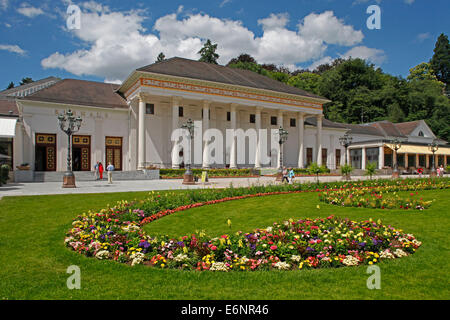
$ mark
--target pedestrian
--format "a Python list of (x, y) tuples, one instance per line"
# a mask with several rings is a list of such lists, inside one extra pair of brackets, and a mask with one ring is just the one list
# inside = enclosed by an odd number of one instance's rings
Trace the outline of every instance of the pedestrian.
[(110, 184), (114, 183), (112, 181), (112, 173), (114, 170), (115, 169), (113, 165), (111, 164), (113, 163), (109, 163), (106, 169), (108, 173), (108, 183)]
[(444, 175), (444, 168), (442, 164), (441, 163), (440, 170), (440, 177), (443, 177)]
[(439, 166), (436, 170), (436, 173), (437, 177), (440, 177), (440, 168)]
[(103, 176), (104, 168), (101, 162), (99, 162), (99, 172), (100, 180), (103, 180)]
[(293, 169), (291, 167), (288, 174), (289, 182), (291, 185), (293, 182), (294, 176), (295, 178), (295, 173)]
[(95, 175), (95, 180), (99, 180), (100, 175), (99, 174), (99, 162), (98, 160), (94, 167)]
[(282, 175), (283, 175), (282, 179), (282, 183), (286, 180), (287, 183), (289, 183), (288, 174), (288, 172), (286, 168), (283, 168)]

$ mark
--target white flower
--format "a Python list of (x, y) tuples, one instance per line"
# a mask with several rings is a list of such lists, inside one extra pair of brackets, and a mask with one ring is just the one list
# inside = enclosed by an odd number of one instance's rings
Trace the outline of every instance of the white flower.
[(301, 260), (301, 256), (297, 255), (292, 255), (290, 259), (295, 262), (300, 262)]
[(209, 270), (212, 271), (221, 271), (226, 272), (230, 269), (229, 268), (224, 262), (214, 262), (210, 268)]
[(394, 255), (400, 258), (401, 257), (407, 256), (408, 254), (402, 250), (401, 249), (397, 249), (394, 251)]
[(393, 259), (396, 257), (388, 250), (390, 249), (386, 249), (386, 250), (380, 252), (379, 254), (381, 259)]
[(137, 264), (141, 264), (144, 260), (144, 254), (139, 252), (138, 252), (131, 254), (132, 263), (131, 265), (133, 266)]
[(177, 262), (183, 262), (189, 259), (187, 255), (185, 254), (178, 254), (173, 260)]
[(110, 252), (106, 250), (102, 250), (96, 253), (95, 257), (100, 260), (107, 259), (110, 257)]
[(276, 263), (275, 262), (274, 267), (280, 270), (289, 270), (291, 266), (289, 266), (291, 265), (285, 262), (281, 262), (281, 261)]
[(359, 264), (359, 260), (356, 258), (350, 255), (347, 255), (345, 259), (341, 262), (345, 265), (348, 266), (354, 266)]

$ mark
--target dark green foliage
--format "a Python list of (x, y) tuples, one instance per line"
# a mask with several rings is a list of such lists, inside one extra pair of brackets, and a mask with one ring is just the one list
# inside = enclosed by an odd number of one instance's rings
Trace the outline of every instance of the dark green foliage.
[(441, 34), (438, 38), (435, 47), (433, 56), (430, 61), (431, 68), (436, 76), (438, 80), (446, 84), (448, 90), (449, 87), (450, 75), (450, 46), (449, 41), (447, 35)]
[(216, 52), (218, 44), (212, 44), (212, 43), (209, 38), (199, 52), (198, 52), (201, 56), (199, 60), (199, 61), (204, 62), (215, 64), (218, 64), (216, 60), (220, 57), (219, 56)]

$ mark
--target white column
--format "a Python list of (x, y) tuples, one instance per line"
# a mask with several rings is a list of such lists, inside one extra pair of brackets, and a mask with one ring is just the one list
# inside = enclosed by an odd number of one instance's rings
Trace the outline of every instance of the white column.
[(362, 160), (361, 169), (364, 170), (366, 169), (366, 149), (364, 146), (362, 149)]
[(409, 166), (408, 159), (408, 153), (405, 153), (404, 156), (404, 164), (406, 170)]
[(142, 96), (139, 96), (139, 127), (138, 148), (138, 169), (144, 169), (146, 160), (145, 153), (145, 120), (146, 104)]
[(236, 160), (237, 158), (237, 153), (236, 138), (234, 135), (237, 125), (236, 110), (237, 104), (231, 104), (230, 106), (231, 124), (231, 128), (233, 131), (233, 137), (230, 152), (230, 168), (234, 168), (233, 169), (237, 168)]
[(331, 169), (336, 169), (335, 149), (334, 142), (334, 137), (335, 136), (331, 135), (330, 136), (329, 152), (327, 154), (327, 164), (325, 165)]
[(255, 120), (255, 126), (257, 137), (257, 144), (255, 158), (255, 168), (261, 168), (260, 160), (261, 158), (260, 154), (261, 150), (261, 140), (260, 136), (261, 122), (261, 112), (262, 108), (260, 107), (256, 107)]
[(382, 169), (384, 166), (384, 146), (380, 146), (379, 149), (379, 169)]
[(316, 151), (317, 157), (317, 163), (320, 167), (322, 164), (322, 116), (323, 118), (322, 114), (317, 116), (317, 130), (316, 137), (317, 147)]
[[(175, 130), (179, 128), (179, 110), (180, 102), (181, 100), (177, 97), (173, 97), (172, 100), (172, 130), (170, 134), (171, 135)], [(180, 167), (179, 158), (179, 150), (175, 148), (176, 144), (175, 140), (172, 144), (172, 168), (177, 169)], [(187, 152), (187, 150), (183, 150), (183, 152)]]
[[(210, 101), (203, 101), (203, 122), (202, 127), (203, 125), (203, 129), (202, 140), (204, 136), (204, 134), (209, 128), (209, 121), (210, 105)], [(210, 167), (209, 152), (209, 147), (208, 142), (210, 141), (203, 141), (203, 160), (202, 167), (206, 169)]]
[(298, 167), (300, 168), (304, 168), (304, 120), (305, 114), (301, 112), (300, 112), (297, 117), (298, 125), (299, 130), (298, 131), (299, 136), (298, 137), (299, 143), (298, 162)]
[[(278, 115), (278, 120), (279, 128), (280, 126), (284, 128), (283, 123), (284, 125), (283, 115), (283, 111), (281, 110), (279, 110)], [(278, 170), (280, 168), (280, 164), (281, 150), (282, 152), (281, 148), (283, 148), (283, 145), (280, 146), (282, 147), (278, 150), (277, 165)], [(284, 160), (282, 161), (284, 162)], [(282, 164), (284, 165), (284, 163)]]

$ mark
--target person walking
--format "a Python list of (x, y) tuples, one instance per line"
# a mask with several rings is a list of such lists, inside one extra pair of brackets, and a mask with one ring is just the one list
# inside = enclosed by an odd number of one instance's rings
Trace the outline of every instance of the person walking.
[(440, 177), (443, 177), (444, 175), (444, 168), (442, 164), (441, 163), (440, 170)]
[(104, 168), (101, 162), (99, 162), (99, 172), (100, 180), (103, 180), (103, 176)]
[(288, 174), (289, 182), (291, 185), (293, 182), (294, 176), (295, 178), (295, 173), (293, 169), (291, 167)]
[(99, 174), (99, 162), (98, 160), (94, 167), (95, 175), (95, 180), (99, 180), (100, 175)]
[(110, 184), (114, 183), (112, 181), (112, 173), (114, 170), (115, 169), (113, 165), (111, 164), (113, 163), (109, 163), (106, 169), (108, 174), (108, 183)]
[(284, 166), (282, 173), (283, 177), (282, 178), (282, 183), (286, 180), (287, 183), (289, 183), (288, 174), (288, 172), (286, 168)]

